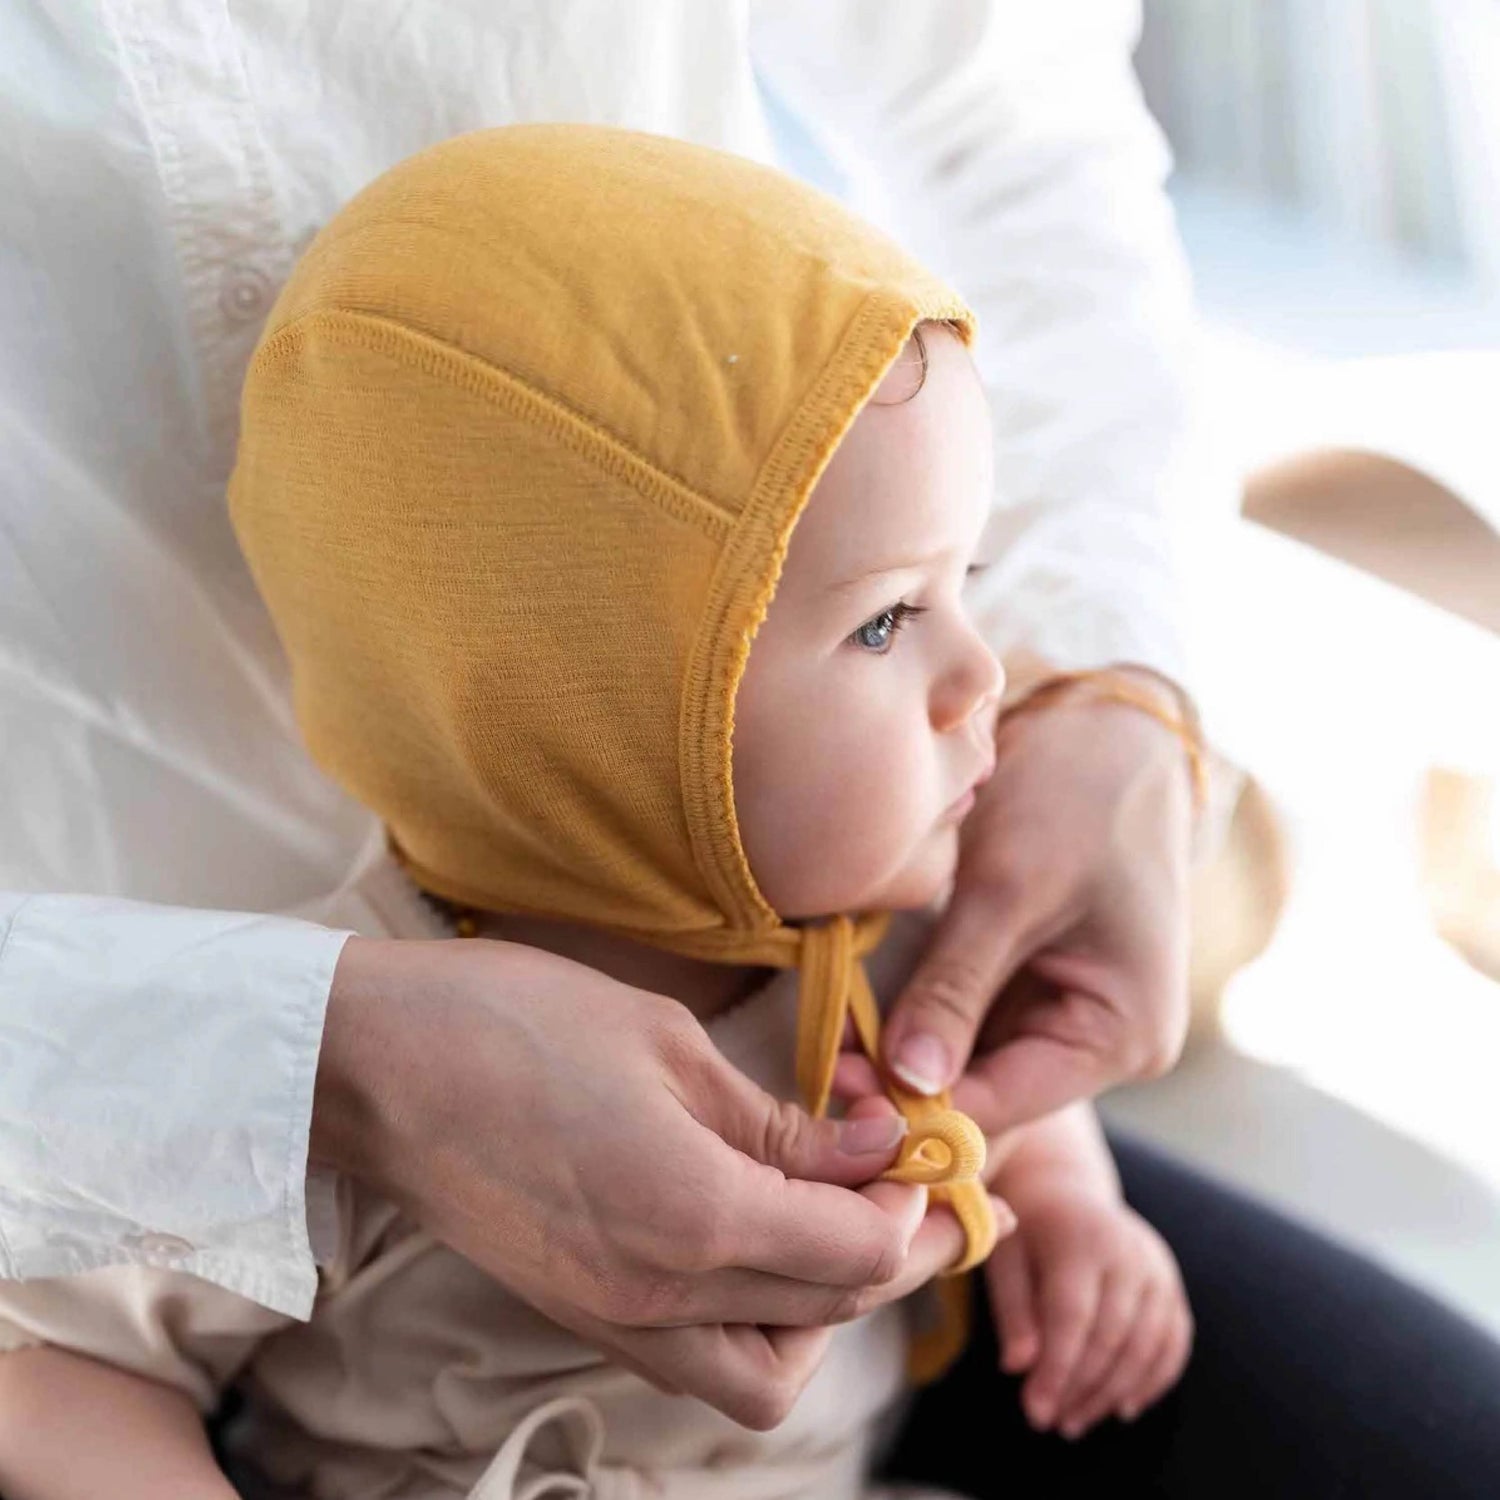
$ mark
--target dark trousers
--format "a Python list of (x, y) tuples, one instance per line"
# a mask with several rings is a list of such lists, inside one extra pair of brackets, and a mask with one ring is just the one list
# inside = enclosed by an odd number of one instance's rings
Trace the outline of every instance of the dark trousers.
[(975, 1339), (958, 1365), (919, 1396), (887, 1466), (888, 1477), (926, 1480), (975, 1498), (1153, 1496), (1218, 1500), (1496, 1500), (1500, 1495), (1500, 1344), (1440, 1304), (1356, 1255), (1139, 1143), (1116, 1136), (1112, 1141), (1130, 1203), (1170, 1242), (1182, 1266), (1198, 1329), (1193, 1356), (1180, 1386), (1130, 1426), (1108, 1420), (1076, 1443), (1030, 1431), (1020, 1412), (1017, 1380), (1000, 1373), (988, 1305), (976, 1308)]

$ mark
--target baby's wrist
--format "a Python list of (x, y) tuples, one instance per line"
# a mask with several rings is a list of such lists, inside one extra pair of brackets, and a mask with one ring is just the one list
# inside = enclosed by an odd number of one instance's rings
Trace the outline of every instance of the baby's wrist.
[(1078, 1102), (1019, 1129), (1011, 1149), (993, 1178), (993, 1188), (1020, 1210), (1020, 1204), (1065, 1197), (1075, 1199), (1086, 1195), (1100, 1203), (1120, 1203), (1124, 1198), (1116, 1167), (1093, 1107), (1086, 1102)]
[(1124, 1206), (1123, 1193), (1110, 1185), (1088, 1180), (1064, 1180), (1056, 1175), (1014, 1186), (1007, 1185), (1000, 1191), (1020, 1218), (1028, 1211), (1034, 1212), (1043, 1207), (1074, 1206), (1090, 1206), (1095, 1208), (1116, 1209)]
[(1116, 1209), (1124, 1206), (1124, 1197), (1118, 1183), (1100, 1174), (1081, 1168), (1066, 1168), (1054, 1163), (1000, 1173), (991, 1189), (1011, 1205), (1024, 1229), (1027, 1217), (1047, 1210), (1068, 1207), (1091, 1207), (1095, 1209)]

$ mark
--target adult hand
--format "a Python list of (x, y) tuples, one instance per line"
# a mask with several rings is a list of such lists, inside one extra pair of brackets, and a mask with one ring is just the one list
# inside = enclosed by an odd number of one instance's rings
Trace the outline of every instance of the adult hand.
[[(1160, 1075), (1177, 1059), (1186, 1030), (1192, 799), (1189, 765), (1181, 742), (1170, 730), (1140, 710), (1078, 693), (999, 722), (996, 769), (966, 820), (954, 893), (931, 943), (893, 1009), (884, 1033), (884, 1058), (909, 1085), (927, 1092), (953, 1085), (955, 1102), (992, 1135), (1125, 1080)], [(1147, 672), (1136, 678), (1176, 712), (1166, 688)]]
[(926, 1215), (925, 1191), (886, 1182), (851, 1192), (889, 1166), (905, 1125), (889, 1108), (870, 1107), (843, 1121), (817, 1120), (761, 1091), (725, 1060), (686, 1008), (552, 955), (510, 943), (351, 940), (342, 952), (331, 992), (315, 1093), (312, 1156), (370, 1183), (515, 1293), (665, 1389), (694, 1394), (750, 1427), (779, 1422), (823, 1357), (827, 1327), (910, 1291), (957, 1257), (963, 1236), (949, 1213)]

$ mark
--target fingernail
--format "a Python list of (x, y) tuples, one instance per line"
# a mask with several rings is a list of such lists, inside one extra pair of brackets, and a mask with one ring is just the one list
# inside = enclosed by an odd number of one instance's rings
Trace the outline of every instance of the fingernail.
[(1033, 1426), (1040, 1430), (1046, 1428), (1052, 1420), (1054, 1413), (1053, 1405), (1049, 1400), (1039, 1399), (1032, 1402), (1029, 1409)]
[(838, 1145), (842, 1153), (852, 1155), (886, 1153), (894, 1149), (908, 1132), (908, 1121), (898, 1114), (867, 1117), (839, 1122)]
[(949, 1074), (949, 1060), (946, 1047), (936, 1036), (918, 1033), (908, 1038), (901, 1044), (892, 1061), (892, 1070), (909, 1088), (924, 1095), (932, 1095), (941, 1091), (946, 1084)]
[(928, 1207), (928, 1194), (925, 1186), (909, 1185), (910, 1198), (902, 1207), (902, 1229), (904, 1250), (909, 1252), (913, 1239), (925, 1219)]
[(1126, 1402), (1122, 1404), (1119, 1409), (1120, 1419), (1125, 1422), (1133, 1422), (1139, 1414), (1138, 1408), (1134, 1404)]
[(1075, 1421), (1070, 1421), (1061, 1425), (1060, 1432), (1065, 1439), (1071, 1442), (1077, 1440), (1083, 1430), (1080, 1424)]

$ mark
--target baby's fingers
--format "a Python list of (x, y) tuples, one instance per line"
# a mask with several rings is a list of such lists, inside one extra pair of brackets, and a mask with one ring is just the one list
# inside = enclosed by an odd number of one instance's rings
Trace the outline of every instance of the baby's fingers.
[(1148, 1402), (1149, 1380), (1162, 1366), (1171, 1347), (1180, 1300), (1161, 1284), (1149, 1284), (1144, 1291), (1127, 1340), (1112, 1369), (1071, 1416), (1070, 1424), (1081, 1433), (1111, 1412), (1138, 1414)]
[(986, 1277), (1001, 1355), (1001, 1367), (1009, 1373), (1018, 1374), (1029, 1368), (1039, 1352), (1040, 1340), (1034, 1315), (1032, 1280), (1025, 1250), (1019, 1234), (1013, 1234), (999, 1243), (986, 1264)]
[(1076, 1438), (1097, 1420), (1103, 1411), (1095, 1412), (1093, 1398), (1109, 1377), (1135, 1325), (1142, 1298), (1142, 1282), (1136, 1275), (1122, 1275), (1117, 1271), (1106, 1278), (1098, 1310), (1087, 1344), (1058, 1402), (1058, 1429), (1066, 1438)]
[(1057, 1416), (1061, 1396), (1087, 1340), (1099, 1303), (1102, 1277), (1091, 1267), (1061, 1265), (1044, 1279), (1040, 1295), (1041, 1355), (1023, 1387), (1022, 1402), (1032, 1426), (1040, 1431), (1050, 1427)]
[(1120, 1403), (1119, 1412), (1122, 1420), (1131, 1421), (1170, 1390), (1182, 1376), (1192, 1352), (1194, 1323), (1185, 1298), (1180, 1298), (1171, 1318), (1168, 1334), (1156, 1359), (1141, 1380), (1137, 1394), (1127, 1397)]

